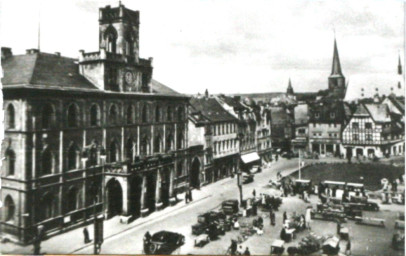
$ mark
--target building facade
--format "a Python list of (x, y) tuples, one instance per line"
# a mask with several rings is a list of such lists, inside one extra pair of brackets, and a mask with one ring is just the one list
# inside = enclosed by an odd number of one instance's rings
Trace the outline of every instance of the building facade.
[(13, 56), (10, 48), (2, 49), (3, 87), (5, 118), (5, 139), (2, 146), (3, 164), (1, 168), (2, 184), (2, 201), (6, 203), (1, 212), (1, 226), (3, 234), (8, 234), (13, 241), (29, 242), (39, 225), (43, 225), (47, 234), (58, 233), (80, 225), (93, 218), (93, 212), (102, 213), (107, 217), (119, 215), (129, 219), (139, 217), (166, 206), (173, 202), (174, 193), (189, 186), (188, 125), (187, 115), (189, 98), (152, 79), (152, 59), (139, 58), (139, 13), (128, 9), (121, 4), (114, 9), (109, 6), (100, 9), (99, 23), (100, 39), (99, 51), (90, 53), (80, 52), (79, 60), (63, 57), (59, 53), (47, 54), (34, 49), (28, 50), (27, 54)]
[(365, 157), (372, 158), (376, 157), (380, 158), (386, 156), (403, 155), (405, 150), (404, 135), (404, 126), (400, 121), (401, 116), (396, 114), (394, 115), (390, 113), (390, 110), (386, 104), (375, 102), (377, 103), (359, 104), (357, 108), (343, 132), (343, 145), (346, 150), (347, 157)]

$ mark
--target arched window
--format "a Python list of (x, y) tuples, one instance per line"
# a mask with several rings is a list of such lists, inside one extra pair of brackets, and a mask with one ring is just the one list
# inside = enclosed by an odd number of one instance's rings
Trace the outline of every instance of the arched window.
[(141, 154), (144, 155), (149, 155), (150, 153), (150, 143), (149, 138), (145, 137), (144, 137), (141, 142)]
[(98, 161), (97, 162), (98, 158), (98, 154), (97, 150), (98, 144), (97, 142), (93, 142), (93, 145), (90, 147), (89, 152), (89, 162), (88, 160), (89, 166), (93, 166), (97, 165)]
[(166, 149), (167, 151), (172, 150), (173, 150), (173, 138), (172, 134), (168, 134), (167, 138), (166, 139)]
[(100, 192), (100, 188), (97, 183), (93, 181), (88, 188), (87, 193), (87, 205), (91, 205), (95, 203), (100, 201), (99, 192)]
[(15, 127), (15, 110), (13, 105), (11, 103), (7, 108), (6, 120), (7, 124), (7, 128), (10, 129), (14, 129)]
[(38, 211), (39, 215), (39, 221), (45, 220), (50, 218), (56, 215), (56, 208), (57, 210), (56, 203), (56, 199), (53, 195), (52, 193), (48, 192), (41, 197), (40, 202), (40, 211)]
[(91, 106), (90, 111), (90, 125), (93, 126), (98, 126), (100, 123), (100, 111), (98, 105), (95, 104)]
[(109, 52), (116, 53), (117, 36), (117, 32), (114, 27), (110, 26), (109, 26), (106, 31), (105, 34), (106, 46), (106, 50)]
[(146, 105), (144, 105), (142, 109), (142, 122), (145, 123), (148, 121), (148, 106)]
[(79, 153), (78, 149), (75, 144), (72, 144), (68, 149), (67, 165), (68, 169), (69, 170), (73, 170), (78, 168), (78, 161)]
[(155, 113), (155, 120), (156, 122), (160, 122), (160, 107), (158, 106), (156, 106)]
[(178, 110), (178, 121), (183, 121), (184, 111), (183, 107), (179, 107)]
[(47, 129), (51, 128), (55, 116), (54, 109), (51, 104), (47, 104), (43, 107), (41, 116), (42, 122), (42, 127), (43, 129)]
[(10, 149), (9, 148), (6, 152), (5, 157), (6, 155), (6, 160), (7, 174), (12, 176), (13, 175), (15, 174), (15, 166), (16, 156), (14, 151)]
[(68, 108), (68, 118), (67, 116), (68, 122), (68, 127), (78, 127), (79, 115), (77, 107), (73, 104), (71, 104)]
[(110, 108), (109, 115), (109, 119), (111, 123), (115, 125), (116, 124), (118, 123), (118, 113), (116, 105), (112, 105)]
[(128, 124), (132, 124), (133, 122), (133, 106), (131, 105), (130, 104), (127, 108), (126, 119), (126, 123)]
[(118, 147), (115, 141), (114, 141), (110, 143), (109, 152), (110, 161), (111, 163), (119, 161), (119, 152)]
[(161, 137), (159, 134), (155, 137), (154, 142), (154, 153), (158, 153), (161, 152), (161, 146), (162, 142)]
[(182, 176), (183, 172), (183, 166), (182, 161), (179, 161), (177, 164), (177, 177), (178, 177)]
[(125, 49), (124, 55), (133, 55), (133, 43), (134, 41), (133, 36), (133, 32), (132, 30), (128, 30), (125, 37), (124, 44), (124, 51)]
[(167, 121), (172, 121), (172, 110), (170, 106), (168, 106), (167, 111)]
[(14, 219), (15, 211), (15, 205), (13, 200), (10, 195), (7, 195), (4, 202), (4, 211), (5, 221), (12, 221)]
[(77, 188), (72, 186), (73, 187), (70, 187), (67, 193), (66, 202), (66, 206), (67, 212), (70, 212), (76, 210), (78, 207), (78, 203), (77, 196), (78, 192)]
[(184, 140), (183, 136), (183, 132), (181, 131), (179, 131), (177, 137), (177, 147), (175, 148), (180, 149), (182, 149)]
[(127, 141), (126, 146), (126, 160), (132, 162), (133, 162), (134, 145), (133, 141), (130, 137)]
[(53, 156), (51, 150), (47, 146), (43, 151), (41, 155), (41, 169), (40, 176), (45, 175), (51, 174), (53, 170)]

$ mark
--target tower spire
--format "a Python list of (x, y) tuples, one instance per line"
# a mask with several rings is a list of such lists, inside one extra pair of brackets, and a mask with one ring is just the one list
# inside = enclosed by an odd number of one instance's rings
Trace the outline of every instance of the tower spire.
[(336, 38), (334, 38), (334, 50), (333, 57), (332, 70), (331, 75), (340, 75), (342, 76), (341, 66), (339, 57), (337, 45)]
[(291, 81), (291, 79), (289, 76), (288, 86), (287, 90), (287, 94), (293, 95), (294, 93)]
[(41, 3), (39, 6), (38, 25), (38, 40), (37, 44), (38, 43), (37, 47), (39, 52), (40, 52), (40, 30), (41, 14)]

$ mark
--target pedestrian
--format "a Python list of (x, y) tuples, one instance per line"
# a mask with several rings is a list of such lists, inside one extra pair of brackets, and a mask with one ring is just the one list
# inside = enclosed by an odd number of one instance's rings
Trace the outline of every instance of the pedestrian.
[(311, 223), (311, 209), (309, 206), (306, 210), (305, 217), (305, 222), (307, 226), (307, 227), (310, 231), (311, 227), (310, 225)]
[(188, 189), (187, 191), (186, 189), (185, 194), (185, 203), (187, 204), (189, 201)]
[(86, 227), (83, 229), (84, 241), (85, 245), (86, 244), (92, 241), (90, 239), (89, 237), (89, 233)]
[(346, 248), (345, 254), (348, 256), (351, 255), (351, 242), (349, 236), (348, 238)]
[(34, 249), (33, 247), (33, 254), (36, 255), (40, 255), (41, 246), (40, 245), (41, 241), (38, 235), (37, 234), (34, 238), (33, 245)]
[(243, 249), (242, 245), (240, 245), (237, 250), (237, 255), (243, 255)]
[(245, 252), (244, 250), (244, 255), (249, 256), (250, 254), (249, 248), (247, 246)]
[(233, 239), (231, 241), (230, 251), (231, 249), (231, 255), (235, 255), (237, 250), (237, 241)]
[(252, 193), (254, 198), (256, 197), (256, 192), (254, 188)]
[(287, 215), (286, 210), (283, 214), (283, 223), (284, 225), (287, 219)]
[(189, 201), (193, 201), (192, 192), (191, 188), (190, 190), (189, 188)]
[(257, 204), (254, 202), (252, 206), (252, 210), (253, 216), (256, 216), (257, 214)]
[(341, 224), (340, 220), (337, 219), (337, 234), (339, 237), (341, 228)]
[(144, 234), (143, 242), (144, 250), (145, 255), (146, 254), (150, 254), (151, 253), (150, 249), (150, 245), (151, 239), (152, 237), (148, 231)]

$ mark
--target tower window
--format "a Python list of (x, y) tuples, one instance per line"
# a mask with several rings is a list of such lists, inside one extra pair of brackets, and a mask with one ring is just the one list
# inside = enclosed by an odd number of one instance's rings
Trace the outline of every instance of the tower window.
[(159, 135), (155, 137), (154, 144), (154, 152), (157, 153), (161, 152), (161, 136)]
[(119, 153), (117, 145), (114, 141), (112, 143), (111, 141), (109, 153), (110, 153), (110, 161), (111, 163), (116, 162), (119, 160)]
[(9, 149), (7, 149), (5, 157), (6, 155), (7, 169), (7, 174), (11, 176), (15, 174), (15, 166), (16, 156), (13, 150)]
[(134, 144), (131, 138), (130, 137), (127, 141), (126, 146), (126, 157), (127, 161), (128, 161), (132, 162), (133, 160)]
[(68, 151), (67, 164), (68, 170), (73, 170), (77, 168), (78, 158), (79, 157), (78, 150), (75, 144), (73, 144), (69, 147)]
[(116, 53), (117, 36), (117, 32), (114, 27), (110, 26), (109, 26), (106, 31), (105, 34), (106, 45), (106, 49), (107, 51), (112, 53)]
[(7, 122), (7, 127), (10, 129), (14, 129), (15, 127), (15, 110), (12, 104), (10, 104), (7, 109), (7, 116), (6, 114), (7, 120), (6, 120)]
[(12, 221), (14, 219), (15, 211), (15, 204), (13, 200), (9, 194), (8, 196), (6, 196), (4, 204), (5, 217), (5, 221)]

